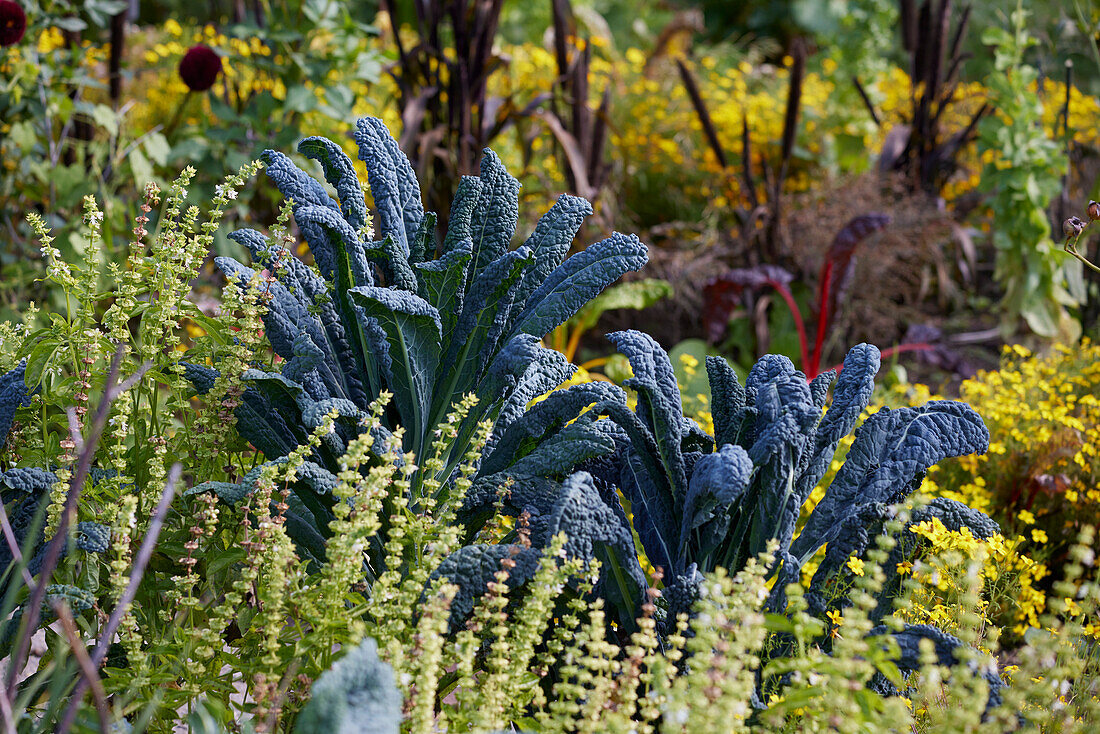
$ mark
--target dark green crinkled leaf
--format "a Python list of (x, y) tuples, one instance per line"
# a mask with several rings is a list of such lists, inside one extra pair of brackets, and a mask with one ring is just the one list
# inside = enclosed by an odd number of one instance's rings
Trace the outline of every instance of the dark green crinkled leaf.
[(496, 474), (478, 477), (465, 494), (463, 504), (457, 513), (458, 521), (467, 528), (468, 534), (472, 536), (491, 517), (497, 513), (497, 504), (500, 503), (500, 512), (511, 517), (517, 517), (526, 512), (534, 543), (542, 543), (549, 540), (545, 526), (561, 489), (561, 482), (539, 477), (517, 476), (508, 472)]
[(492, 150), (485, 148), (480, 165), (481, 190), (470, 217), (470, 236), (473, 246), (473, 274), (479, 273), (491, 263), (497, 260), (507, 252), (518, 221), (518, 202), (519, 182), (509, 174), (497, 155)]
[(438, 309), (440, 313), (443, 341), (449, 341), (463, 307), (465, 296), (464, 287), (467, 271), (472, 255), (472, 247), (469, 241), (465, 240), (438, 259), (416, 264), (419, 280), (418, 294)]
[[(639, 611), (647, 584), (636, 555), (632, 534), (624, 519), (603, 501), (594, 485), (592, 476), (586, 472), (577, 472), (565, 480), (546, 527), (547, 536), (552, 537), (564, 531), (566, 537), (565, 553), (569, 556), (587, 560), (596, 559), (600, 561), (604, 592), (615, 606), (626, 609), (629, 613)], [(638, 616), (634, 614), (623, 621), (628, 624)]]
[[(292, 201), (294, 214), (303, 206), (312, 206), (325, 207), (339, 211), (339, 205), (328, 194), (322, 185), (296, 166), (288, 157), (278, 151), (266, 150), (260, 155), (266, 166), (266, 174), (278, 188), (286, 200)], [(307, 221), (299, 224), (299, 228), (308, 243), (320, 270), (327, 277), (331, 277), (335, 256), (332, 243), (321, 229)]]
[(198, 365), (186, 362), (181, 362), (184, 372), (185, 378), (195, 387), (197, 394), (202, 395), (208, 392), (213, 387), (218, 374), (217, 370), (202, 365)]
[[(367, 400), (360, 374), (362, 368), (343, 322), (337, 314), (336, 305), (329, 293), (330, 284), (287, 250), (255, 230), (242, 229), (229, 234), (230, 238), (248, 247), (255, 262), (277, 275), (287, 292), (296, 302), (293, 317), (289, 319), (325, 353), (325, 367), (320, 371), (333, 394), (347, 397), (365, 404)], [(283, 309), (280, 291), (274, 290), (275, 299), (268, 304), (268, 311)]]
[(395, 392), (394, 400), (403, 419), (412, 431), (424, 430), (440, 355), (440, 317), (438, 311), (426, 301), (411, 293), (381, 288), (366, 287), (351, 289), (351, 295), (367, 316), (376, 320), (386, 334), (391, 364), (387, 377)]
[[(564, 475), (585, 460), (612, 453), (617, 447), (616, 437), (621, 435), (621, 431), (612, 421), (582, 421), (578, 419), (539, 443), (532, 451), (505, 468), (520, 474), (550, 477)], [(498, 451), (493, 455), (500, 455), (505, 452)]]
[(504, 254), (478, 275), (470, 286), (463, 304), (463, 310), (454, 329), (444, 360), (449, 369), (458, 378), (453, 381), (452, 395), (468, 391), (492, 359), (503, 331), (505, 319), (512, 304), (515, 289), (524, 270), (531, 262), (530, 250), (524, 248)]
[(871, 344), (859, 344), (850, 350), (845, 358), (842, 372), (836, 382), (832, 401), (820, 423), (814, 438), (814, 459), (810, 466), (811, 470), (807, 475), (813, 478), (814, 485), (819, 481), (842, 438), (848, 435), (856, 425), (860, 415), (869, 402), (874, 388), (874, 380), (880, 365), (879, 350)]
[(250, 484), (218, 481), (207, 481), (194, 486), (184, 492), (184, 496), (191, 496), (211, 492), (223, 502), (228, 505), (235, 506), (251, 494), (254, 490), (254, 486)]
[(516, 299), (517, 303), (524, 304), (528, 298), (551, 273), (563, 263), (585, 218), (594, 213), (591, 204), (585, 199), (567, 194), (562, 194), (550, 210), (539, 219), (534, 231), (524, 244), (531, 249), (534, 256), (534, 264), (525, 274), (524, 278), (518, 289)]
[(267, 174), (286, 200), (293, 200), (295, 206), (309, 205), (338, 208), (337, 202), (333, 201), (322, 185), (295, 165), (291, 159), (280, 152), (268, 149), (263, 151), (260, 156), (265, 165)]
[(379, 234), (392, 237), (406, 257), (410, 254), (412, 241), (423, 220), (424, 212), (419, 185), (410, 163), (380, 119), (365, 116), (357, 121), (354, 137), (359, 146), (359, 159), (367, 163), (368, 181), (372, 197), (378, 213), (377, 224)]
[(738, 444), (746, 405), (746, 393), (735, 372), (723, 358), (710, 356), (705, 359), (711, 391), (711, 403), (715, 432), (715, 441), (716, 445), (731, 444)]
[(296, 494), (292, 494), (287, 497), (288, 509), (283, 513), (287, 534), (295, 545), (295, 549), (300, 559), (304, 561), (312, 561), (319, 565), (326, 560), (326, 539), (316, 529), (329, 521), (331, 517), (323, 517), (318, 519)]
[(0, 483), (6, 488), (12, 489), (28, 495), (38, 495), (47, 491), (57, 482), (56, 474), (43, 469), (27, 467), (16, 467), (0, 473)]
[(438, 216), (433, 212), (427, 212), (424, 217), (419, 228), (414, 236), (408, 263), (414, 266), (426, 260), (432, 259), (435, 254), (435, 229)]
[(357, 286), (374, 286), (374, 279), (368, 264), (368, 251), (362, 245), (359, 234), (337, 210), (322, 207), (302, 206), (295, 209), (295, 220), (300, 227), (307, 225), (324, 232), (331, 244), (334, 255), (335, 268), (339, 271), (345, 258)]
[(553, 391), (543, 400), (530, 407), (522, 415), (508, 425), (507, 429), (495, 444), (493, 454), (484, 459), (479, 473), (489, 474), (504, 470), (511, 462), (527, 455), (534, 447), (572, 421), (587, 407), (604, 400), (626, 402), (625, 393), (617, 386), (604, 382), (577, 384), (566, 389)]
[[(836, 382), (832, 402), (814, 433), (812, 451), (808, 461), (798, 478), (795, 496), (800, 508), (826, 472), (841, 440), (851, 432), (869, 401), (874, 388), (874, 380), (879, 368), (880, 361), (878, 348), (868, 344), (860, 344), (848, 351), (841, 374)], [(814, 396), (814, 406), (823, 405)]]
[(820, 409), (824, 408), (828, 398), (829, 391), (836, 379), (836, 375), (835, 371), (830, 370), (820, 374), (813, 378), (809, 385), (812, 401), (815, 407)]
[(911, 483), (928, 468), (942, 459), (973, 453), (983, 453), (988, 449), (989, 433), (979, 415), (965, 403), (949, 401), (932, 401), (918, 408), (883, 409), (872, 415), (857, 429), (855, 439), (844, 464), (838, 472), (822, 500), (815, 508), (791, 550), (795, 556), (804, 559), (829, 540), (846, 516), (861, 505), (874, 502), (896, 502), (909, 493)]
[[(904, 674), (920, 671), (925, 663), (920, 644), (923, 639), (932, 642), (937, 664), (947, 667), (952, 667), (961, 663), (963, 659), (958, 652), (968, 647), (961, 640), (932, 626), (907, 624), (901, 632), (893, 632), (885, 626), (875, 627), (868, 632), (868, 638), (880, 636), (892, 638), (899, 649), (898, 670)], [(974, 662), (969, 663), (987, 683), (988, 696), (984, 710), (988, 712), (1000, 705), (1003, 699), (1001, 692), (1004, 684), (994, 670), (979, 669)], [(895, 695), (898, 691), (894, 690), (885, 692)]]
[[(40, 626), (52, 623), (56, 619), (55, 604), (65, 604), (75, 617), (94, 607), (96, 599), (92, 593), (75, 586), (59, 584), (52, 584), (47, 587), (42, 603), (39, 621)], [(0, 657), (8, 656), (26, 610), (25, 606), (16, 609), (10, 618), (0, 623)]]
[(289, 454), (306, 438), (300, 428), (287, 420), (258, 389), (248, 388), (242, 397), (242, 403), (234, 412), (239, 433), (264, 455), (277, 457)]
[(537, 397), (546, 393), (572, 377), (576, 369), (560, 352), (542, 347), (537, 338), (524, 334), (512, 338), (496, 356), (490, 366), (487, 376), (478, 387), (479, 399), (497, 401), (501, 403), (493, 432), (483, 454), (483, 462), (494, 450), (505, 430), (525, 413), (528, 404)]
[(753, 469), (752, 463), (743, 447), (726, 444), (716, 453), (705, 455), (696, 462), (681, 509), (679, 552), (682, 566), (686, 566), (693, 534), (698, 539), (694, 542), (696, 553), (692, 556), (701, 557), (708, 555), (720, 544), (728, 530), (730, 508), (741, 498), (748, 487)]
[(480, 197), (483, 187), (481, 179), (475, 176), (462, 176), (456, 189), (455, 197), (453, 201), (448, 222), (448, 228), (441, 251), (442, 256), (449, 253), (466, 241), (471, 243), (471, 254), (473, 250), (472, 240), (473, 236), (472, 223), (472, 215)]
[(367, 259), (381, 269), (388, 287), (415, 293), (418, 289), (418, 283), (409, 259), (400, 251), (400, 246), (391, 235), (387, 235), (381, 240), (373, 243), (368, 247), (364, 249), (364, 254)]
[(336, 190), (343, 215), (351, 227), (357, 231), (367, 222), (367, 212), (362, 189), (352, 161), (336, 143), (323, 137), (316, 136), (306, 138), (299, 143), (297, 150), (308, 157), (321, 163), (326, 179)]
[(541, 553), (537, 549), (517, 545), (506, 544), (502, 545), (472, 545), (464, 547), (444, 559), (432, 574), (431, 580), (445, 578), (460, 588), (451, 603), (450, 623), (452, 631), (457, 631), (472, 611), (478, 599), (487, 592), (487, 583), (495, 581), (495, 577), (502, 569), (501, 561), (507, 558), (514, 561), (515, 565), (508, 570), (507, 585), (514, 589), (530, 580), (537, 570)]
[(110, 548), (111, 534), (111, 528), (96, 522), (84, 521), (77, 524), (77, 537), (76, 544), (79, 549), (86, 552), (104, 553)]
[(795, 479), (806, 460), (814, 428), (822, 412), (815, 406), (804, 374), (796, 369), (788, 358), (776, 355), (766, 355), (755, 364), (746, 381), (746, 394), (755, 396), (756, 416), (748, 453), (756, 469), (754, 484), (757, 506), (754, 510), (748, 553), (754, 556), (763, 551), (771, 538), (779, 538), (780, 548), (786, 548), (793, 533), (801, 505), (795, 493)]
[[(266, 336), (276, 354), (286, 359), (293, 358), (293, 341), (303, 329), (313, 329), (317, 328), (314, 318), (280, 282), (258, 284), (264, 293), (270, 294), (269, 303), (263, 315)], [(248, 289), (251, 283), (261, 283), (255, 270), (227, 257), (214, 257), (214, 263), (228, 280), (233, 279), (243, 289)]]
[(11, 429), (15, 411), (30, 404), (30, 398), (24, 381), (25, 361), (21, 361), (17, 366), (0, 377), (0, 449), (4, 446)]
[(248, 369), (243, 372), (241, 377), (242, 381), (261, 387), (265, 400), (281, 413), (287, 414), (296, 412), (300, 413), (301, 407), (309, 401), (304, 389), (300, 384), (277, 372), (266, 372), (256, 369)]
[(528, 299), (512, 331), (531, 334), (541, 338), (566, 321), (605, 288), (627, 272), (640, 269), (648, 260), (646, 247), (636, 236), (614, 233), (611, 237), (590, 245), (583, 251), (572, 256), (550, 274)]
[(622, 453), (619, 486), (631, 506), (635, 528), (651, 563), (664, 569), (677, 569), (679, 526), (676, 500), (672, 494), (664, 489), (653, 479), (643, 454), (632, 445)]
[(638, 396), (637, 413), (656, 440), (660, 460), (674, 493), (686, 491), (687, 478), (684, 466), (681, 446), (683, 425), (681, 398), (672, 366), (667, 354), (651, 336), (634, 330), (609, 333), (608, 337), (620, 352), (626, 356), (631, 365), (633, 376), (625, 381), (624, 385), (636, 391)]

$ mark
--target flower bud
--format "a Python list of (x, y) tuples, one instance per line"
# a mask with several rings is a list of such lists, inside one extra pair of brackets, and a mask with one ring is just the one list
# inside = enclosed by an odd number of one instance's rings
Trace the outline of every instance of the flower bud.
[(1087, 208), (1087, 214), (1090, 221), (1100, 220), (1100, 202), (1091, 199)]
[(222, 62), (220, 57), (215, 51), (205, 44), (199, 44), (190, 48), (181, 60), (179, 67), (179, 75), (190, 90), (200, 92), (205, 91), (211, 88), (222, 68)]
[(27, 23), (26, 15), (20, 4), (11, 0), (0, 0), (0, 47), (6, 47), (18, 43), (24, 36)]
[(1063, 232), (1067, 238), (1073, 238), (1079, 236), (1083, 231), (1085, 226), (1085, 222), (1076, 216), (1072, 216), (1063, 223)]

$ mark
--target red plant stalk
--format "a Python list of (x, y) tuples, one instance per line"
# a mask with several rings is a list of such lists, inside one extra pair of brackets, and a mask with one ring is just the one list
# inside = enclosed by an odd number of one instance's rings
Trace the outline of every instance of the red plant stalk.
[[(792, 294), (783, 283), (770, 279), (766, 280), (767, 284), (774, 288), (784, 300), (791, 312), (799, 338), (802, 364), (808, 382), (812, 380), (824, 371), (819, 369), (823, 344), (829, 321), (826, 311), (832, 265), (826, 262), (821, 275), (820, 317), (817, 324), (815, 342), (812, 352), (808, 349), (808, 340), (803, 319)], [(915, 351), (925, 351), (934, 349), (934, 345), (922, 342), (915, 342), (896, 345), (882, 350), (879, 357), (887, 359), (897, 354)], [(843, 367), (843, 363), (829, 368), (839, 374)]]
[[(811, 375), (809, 369), (810, 363), (807, 336), (803, 319), (793, 296), (784, 283), (771, 279), (766, 279), (765, 283), (773, 287), (785, 301), (791, 312), (799, 338), (802, 364), (807, 371), (807, 379), (812, 379), (816, 374)], [(814, 364), (816, 370), (816, 360)]]
[(816, 328), (815, 341), (811, 362), (804, 364), (808, 380), (814, 378), (818, 373), (822, 350), (831, 315), (828, 310), (828, 302), (833, 263), (828, 258), (823, 265), (819, 280), (820, 295), (819, 300), (819, 314)]

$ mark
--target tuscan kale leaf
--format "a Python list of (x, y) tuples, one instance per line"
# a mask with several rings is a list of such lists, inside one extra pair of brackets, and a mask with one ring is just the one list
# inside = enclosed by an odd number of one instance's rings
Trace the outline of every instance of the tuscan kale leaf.
[(363, 731), (376, 734), (396, 734), (401, 730), (402, 710), (402, 696), (396, 686), (391, 666), (379, 660), (376, 642), (369, 637), (339, 660), (312, 684), (310, 700), (298, 716), (294, 731), (298, 734), (358, 734)]

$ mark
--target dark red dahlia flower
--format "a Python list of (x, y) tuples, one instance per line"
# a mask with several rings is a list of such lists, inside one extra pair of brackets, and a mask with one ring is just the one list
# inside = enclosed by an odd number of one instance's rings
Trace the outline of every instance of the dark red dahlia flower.
[(19, 42), (24, 36), (27, 22), (26, 15), (21, 5), (11, 0), (0, 0), (0, 46), (6, 47)]
[(211, 89), (222, 67), (222, 61), (218, 54), (206, 44), (199, 44), (190, 48), (181, 60), (179, 67), (179, 75), (190, 90), (199, 92)]

